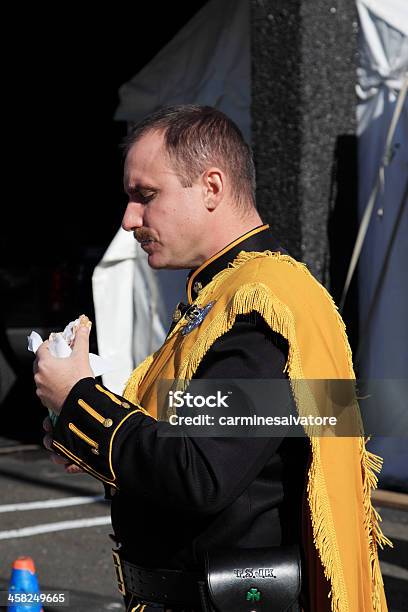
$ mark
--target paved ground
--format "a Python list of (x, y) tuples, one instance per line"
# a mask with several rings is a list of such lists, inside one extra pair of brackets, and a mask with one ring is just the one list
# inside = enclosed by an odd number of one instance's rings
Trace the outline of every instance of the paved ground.
[(111, 547), (108, 535), (111, 529), (109, 524), (99, 525), (18, 537), (14, 533), (9, 536), (3, 532), (29, 527), (67, 521), (110, 517), (109, 502), (102, 501), (81, 505), (2, 512), (1, 506), (17, 503), (103, 495), (103, 487), (88, 475), (68, 475), (49, 461), (46, 451), (39, 450), (0, 455), (0, 539), (0, 553), (0, 590), (7, 588), (13, 560), (20, 555), (29, 555), (35, 560), (41, 590), (70, 591), (70, 607), (46, 607), (46, 611), (53, 610), (83, 612), (88, 611), (123, 610), (122, 599), (117, 591), (110, 551)]
[[(93, 503), (52, 508), (43, 508), (3, 511), (5, 505), (52, 500), (64, 500), (86, 496), (102, 496), (103, 490), (99, 483), (85, 474), (70, 476), (49, 461), (46, 451), (39, 449), (9, 453), (4, 451), (10, 440), (0, 440), (0, 590), (7, 588), (13, 560), (20, 555), (32, 556), (36, 564), (41, 590), (70, 591), (70, 607), (47, 607), (46, 612), (53, 610), (83, 612), (100, 612), (106, 610), (123, 610), (121, 598), (117, 591), (110, 553), (109, 524), (84, 526), (52, 532), (16, 537), (22, 533), (4, 533), (33, 526), (48, 525), (47, 530), (53, 529), (49, 524), (70, 521), (99, 520), (106, 521), (109, 514), (109, 503), (101, 500)], [(395, 550), (386, 550), (381, 555), (383, 572), (390, 612), (403, 612), (408, 610), (408, 513), (386, 509), (381, 509), (384, 531), (394, 542)]]

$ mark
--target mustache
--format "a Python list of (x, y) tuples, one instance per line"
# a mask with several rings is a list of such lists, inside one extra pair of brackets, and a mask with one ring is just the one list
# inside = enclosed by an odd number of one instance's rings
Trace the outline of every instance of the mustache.
[(136, 240), (140, 243), (145, 241), (147, 240), (151, 240), (158, 241), (158, 238), (156, 234), (152, 231), (146, 228), (141, 227), (143, 228), (137, 228), (134, 232), (134, 236)]

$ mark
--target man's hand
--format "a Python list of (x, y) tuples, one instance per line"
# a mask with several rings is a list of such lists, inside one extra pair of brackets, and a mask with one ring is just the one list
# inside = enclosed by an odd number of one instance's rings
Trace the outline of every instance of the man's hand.
[(90, 327), (86, 324), (80, 324), (76, 332), (72, 353), (68, 358), (56, 358), (50, 354), (47, 340), (37, 350), (34, 366), (34, 380), (37, 388), (36, 393), (43, 405), (58, 415), (67, 396), (74, 385), (80, 380), (87, 377), (94, 377), (89, 362), (89, 339)]
[(46, 434), (43, 439), (43, 443), (46, 449), (52, 453), (50, 456), (52, 462), (58, 465), (63, 465), (66, 472), (70, 474), (75, 474), (83, 472), (81, 468), (75, 464), (71, 463), (68, 459), (60, 456), (53, 451), (52, 444), (52, 434), (53, 430), (51, 421), (49, 417), (46, 417), (43, 422), (43, 428)]

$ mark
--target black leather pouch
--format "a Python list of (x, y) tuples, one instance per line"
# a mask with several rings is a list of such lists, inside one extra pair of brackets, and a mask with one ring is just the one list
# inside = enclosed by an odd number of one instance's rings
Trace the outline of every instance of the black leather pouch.
[(294, 612), (300, 610), (298, 602), (301, 589), (301, 564), (298, 546), (285, 546), (273, 548), (239, 549), (220, 550), (215, 553), (207, 553), (206, 566), (207, 591), (203, 608), (208, 612)]

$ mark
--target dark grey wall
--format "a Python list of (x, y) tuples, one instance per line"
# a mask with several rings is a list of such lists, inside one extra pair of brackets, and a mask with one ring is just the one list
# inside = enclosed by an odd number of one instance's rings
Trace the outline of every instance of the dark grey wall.
[[(329, 258), (339, 285), (342, 279), (352, 241), (350, 229), (354, 224), (356, 205), (355, 142), (355, 77), (357, 61), (357, 18), (354, 0), (251, 0), (252, 16), (252, 130), (258, 181), (257, 199), (260, 211), (265, 221), (269, 222), (276, 235), (294, 256), (302, 259), (319, 279), (328, 284), (330, 267)], [(332, 244), (329, 250), (329, 232)]]

